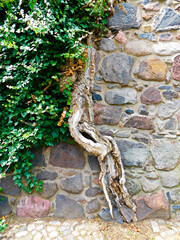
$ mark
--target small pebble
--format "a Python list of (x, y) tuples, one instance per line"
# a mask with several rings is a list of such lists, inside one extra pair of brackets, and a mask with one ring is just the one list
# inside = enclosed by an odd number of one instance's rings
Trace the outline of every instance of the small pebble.
[(35, 225), (33, 224), (29, 224), (27, 228), (27, 231), (31, 231), (35, 229)]
[(15, 235), (17, 238), (21, 238), (27, 235), (29, 233), (26, 231), (22, 231), (15, 234), (17, 235)]
[(58, 221), (50, 221), (49, 224), (52, 225), (56, 225), (54, 226), (60, 225), (62, 224)]
[(156, 221), (152, 221), (152, 219), (150, 222), (154, 233), (156, 233), (160, 232), (160, 230), (157, 222)]
[(57, 228), (52, 226), (47, 226), (47, 231), (50, 232), (57, 230)]
[(32, 231), (32, 235), (34, 235), (38, 232), (35, 230), (34, 230)]
[(42, 234), (41, 233), (37, 233), (34, 237), (34, 239), (32, 240), (41, 240), (42, 238)]
[(54, 231), (50, 232), (49, 236), (51, 239), (57, 237), (58, 236), (58, 232), (57, 231)]
[(47, 237), (48, 235), (45, 229), (43, 229), (42, 232), (43, 236)]
[(40, 225), (36, 227), (37, 232), (38, 231), (42, 230), (44, 226), (42, 225)]
[(42, 224), (44, 222), (40, 220), (39, 220), (34, 223), (38, 224)]

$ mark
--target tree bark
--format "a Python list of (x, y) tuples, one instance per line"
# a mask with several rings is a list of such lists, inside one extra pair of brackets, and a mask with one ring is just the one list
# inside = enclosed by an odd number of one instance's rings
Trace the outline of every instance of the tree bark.
[(89, 62), (86, 70), (85, 70), (78, 74), (75, 82), (73, 86), (71, 105), (72, 113), (69, 119), (69, 126), (70, 132), (75, 141), (88, 152), (93, 155), (97, 156), (100, 166), (101, 170), (99, 178), (101, 184), (107, 201), (109, 206), (112, 218), (114, 218), (113, 211), (114, 206), (120, 212), (123, 217), (125, 221), (129, 221), (126, 215), (122, 209), (124, 205), (133, 210), (134, 214), (134, 221), (136, 218), (136, 207), (131, 198), (125, 186), (125, 173), (121, 159), (120, 152), (115, 141), (112, 137), (108, 136), (102, 136), (95, 128), (93, 122), (93, 111), (92, 90), (93, 72), (96, 52), (94, 48), (89, 48), (88, 53)]

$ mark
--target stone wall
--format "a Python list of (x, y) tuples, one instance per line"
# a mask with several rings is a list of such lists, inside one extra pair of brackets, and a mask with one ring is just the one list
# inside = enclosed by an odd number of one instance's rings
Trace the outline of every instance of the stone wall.
[[(100, 167), (96, 157), (92, 155), (89, 155), (85, 152), (76, 144), (59, 143), (59, 144), (51, 148), (50, 147), (42, 150), (35, 151), (35, 157), (33, 161), (35, 177), (44, 182), (43, 191), (39, 194), (35, 192), (31, 195), (23, 194), (14, 183), (11, 175), (1, 180), (0, 186), (3, 190), (2, 191), (0, 205), (0, 216), (9, 214), (13, 212), (22, 217), (33, 217), (54, 216), (66, 219), (85, 217), (93, 218), (104, 207), (108, 206), (103, 194), (103, 192), (99, 185), (99, 177)], [(110, 217), (109, 212), (106, 210), (106, 217)]]
[[(143, 1), (130, 1), (115, 7), (115, 12), (112, 18), (107, 21), (111, 31), (99, 42), (96, 60), (93, 98), (94, 104), (95, 124), (102, 134), (114, 136), (120, 150), (127, 177), (127, 187), (137, 205), (137, 214), (138, 220), (156, 217), (167, 218), (171, 216), (180, 215), (180, 122), (180, 34), (180, 1), (154, 1), (147, 0)], [(3, 189), (0, 205), (0, 216), (15, 212), (20, 216), (40, 217), (49, 215), (64, 218), (88, 217), (92, 218), (98, 214), (105, 220), (111, 220), (107, 204), (98, 182), (99, 170), (99, 165), (96, 157), (89, 155), (77, 145), (60, 143), (56, 146), (35, 152), (34, 171), (38, 178), (44, 181), (44, 191), (39, 194), (35, 193), (31, 196), (20, 192), (18, 188), (13, 184), (12, 176), (8, 176), (1, 181), (0, 185)], [(116, 221), (123, 222), (120, 214), (116, 213)]]
[(130, 193), (136, 201), (138, 209), (137, 214), (139, 219), (150, 216), (155, 217), (155, 213), (148, 209), (149, 205), (145, 198), (151, 194), (157, 199), (156, 203), (158, 207), (158, 193), (164, 200), (168, 200), (172, 215), (179, 214), (177, 209), (180, 209), (180, 165), (180, 66), (180, 25), (180, 1), (156, 1), (146, 0), (144, 1), (129, 1), (129, 3), (122, 3), (121, 6), (116, 6), (114, 16), (108, 20), (108, 25), (111, 30), (106, 37), (101, 40), (98, 48), (96, 66), (96, 73), (93, 98), (94, 99), (95, 121), (98, 129), (104, 134), (108, 134), (115, 137), (122, 156), (123, 163), (126, 169), (127, 183), (127, 187)]

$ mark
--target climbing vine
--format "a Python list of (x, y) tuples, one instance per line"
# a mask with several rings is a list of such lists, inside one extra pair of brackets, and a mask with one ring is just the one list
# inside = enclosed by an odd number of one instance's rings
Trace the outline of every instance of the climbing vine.
[[(88, 34), (93, 32), (100, 33), (104, 28), (108, 12), (107, 0), (98, 0), (94, 1), (84, 0), (49, 0), (13, 1), (1, 0), (0, 3), (0, 104), (0, 178), (5, 176), (5, 173), (13, 173), (15, 183), (24, 191), (30, 193), (35, 189), (37, 191), (42, 191), (42, 182), (37, 180), (32, 171), (32, 165), (31, 160), (33, 157), (32, 149), (36, 149), (43, 146), (52, 146), (61, 141), (69, 142), (69, 131), (67, 119), (71, 111), (69, 107), (71, 100), (72, 75), (75, 68), (83, 70), (83, 63), (86, 59), (85, 48), (83, 42)], [(68, 76), (68, 81), (65, 85), (64, 90), (60, 92), (60, 83), (64, 75)]]

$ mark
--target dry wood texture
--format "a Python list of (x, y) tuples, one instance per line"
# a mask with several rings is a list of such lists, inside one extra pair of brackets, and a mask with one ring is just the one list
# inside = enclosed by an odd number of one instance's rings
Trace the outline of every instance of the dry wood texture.
[[(101, 167), (100, 180), (106, 198), (110, 209), (111, 215), (113, 218), (113, 207), (119, 210), (125, 221), (129, 222), (129, 218), (126, 213), (132, 211), (134, 216), (132, 217), (135, 219), (136, 206), (132, 201), (130, 196), (125, 186), (125, 172), (123, 167), (119, 150), (115, 141), (112, 137), (106, 136), (102, 136), (95, 128), (93, 124), (93, 113), (92, 90), (92, 85), (93, 73), (95, 57), (96, 52), (94, 48), (89, 48), (88, 52), (89, 62), (86, 70), (79, 73), (73, 87), (71, 107), (72, 111), (72, 114), (69, 119), (69, 124), (70, 132), (75, 141), (87, 151), (91, 154), (97, 156)], [(127, 211), (122, 210), (126, 209)]]

